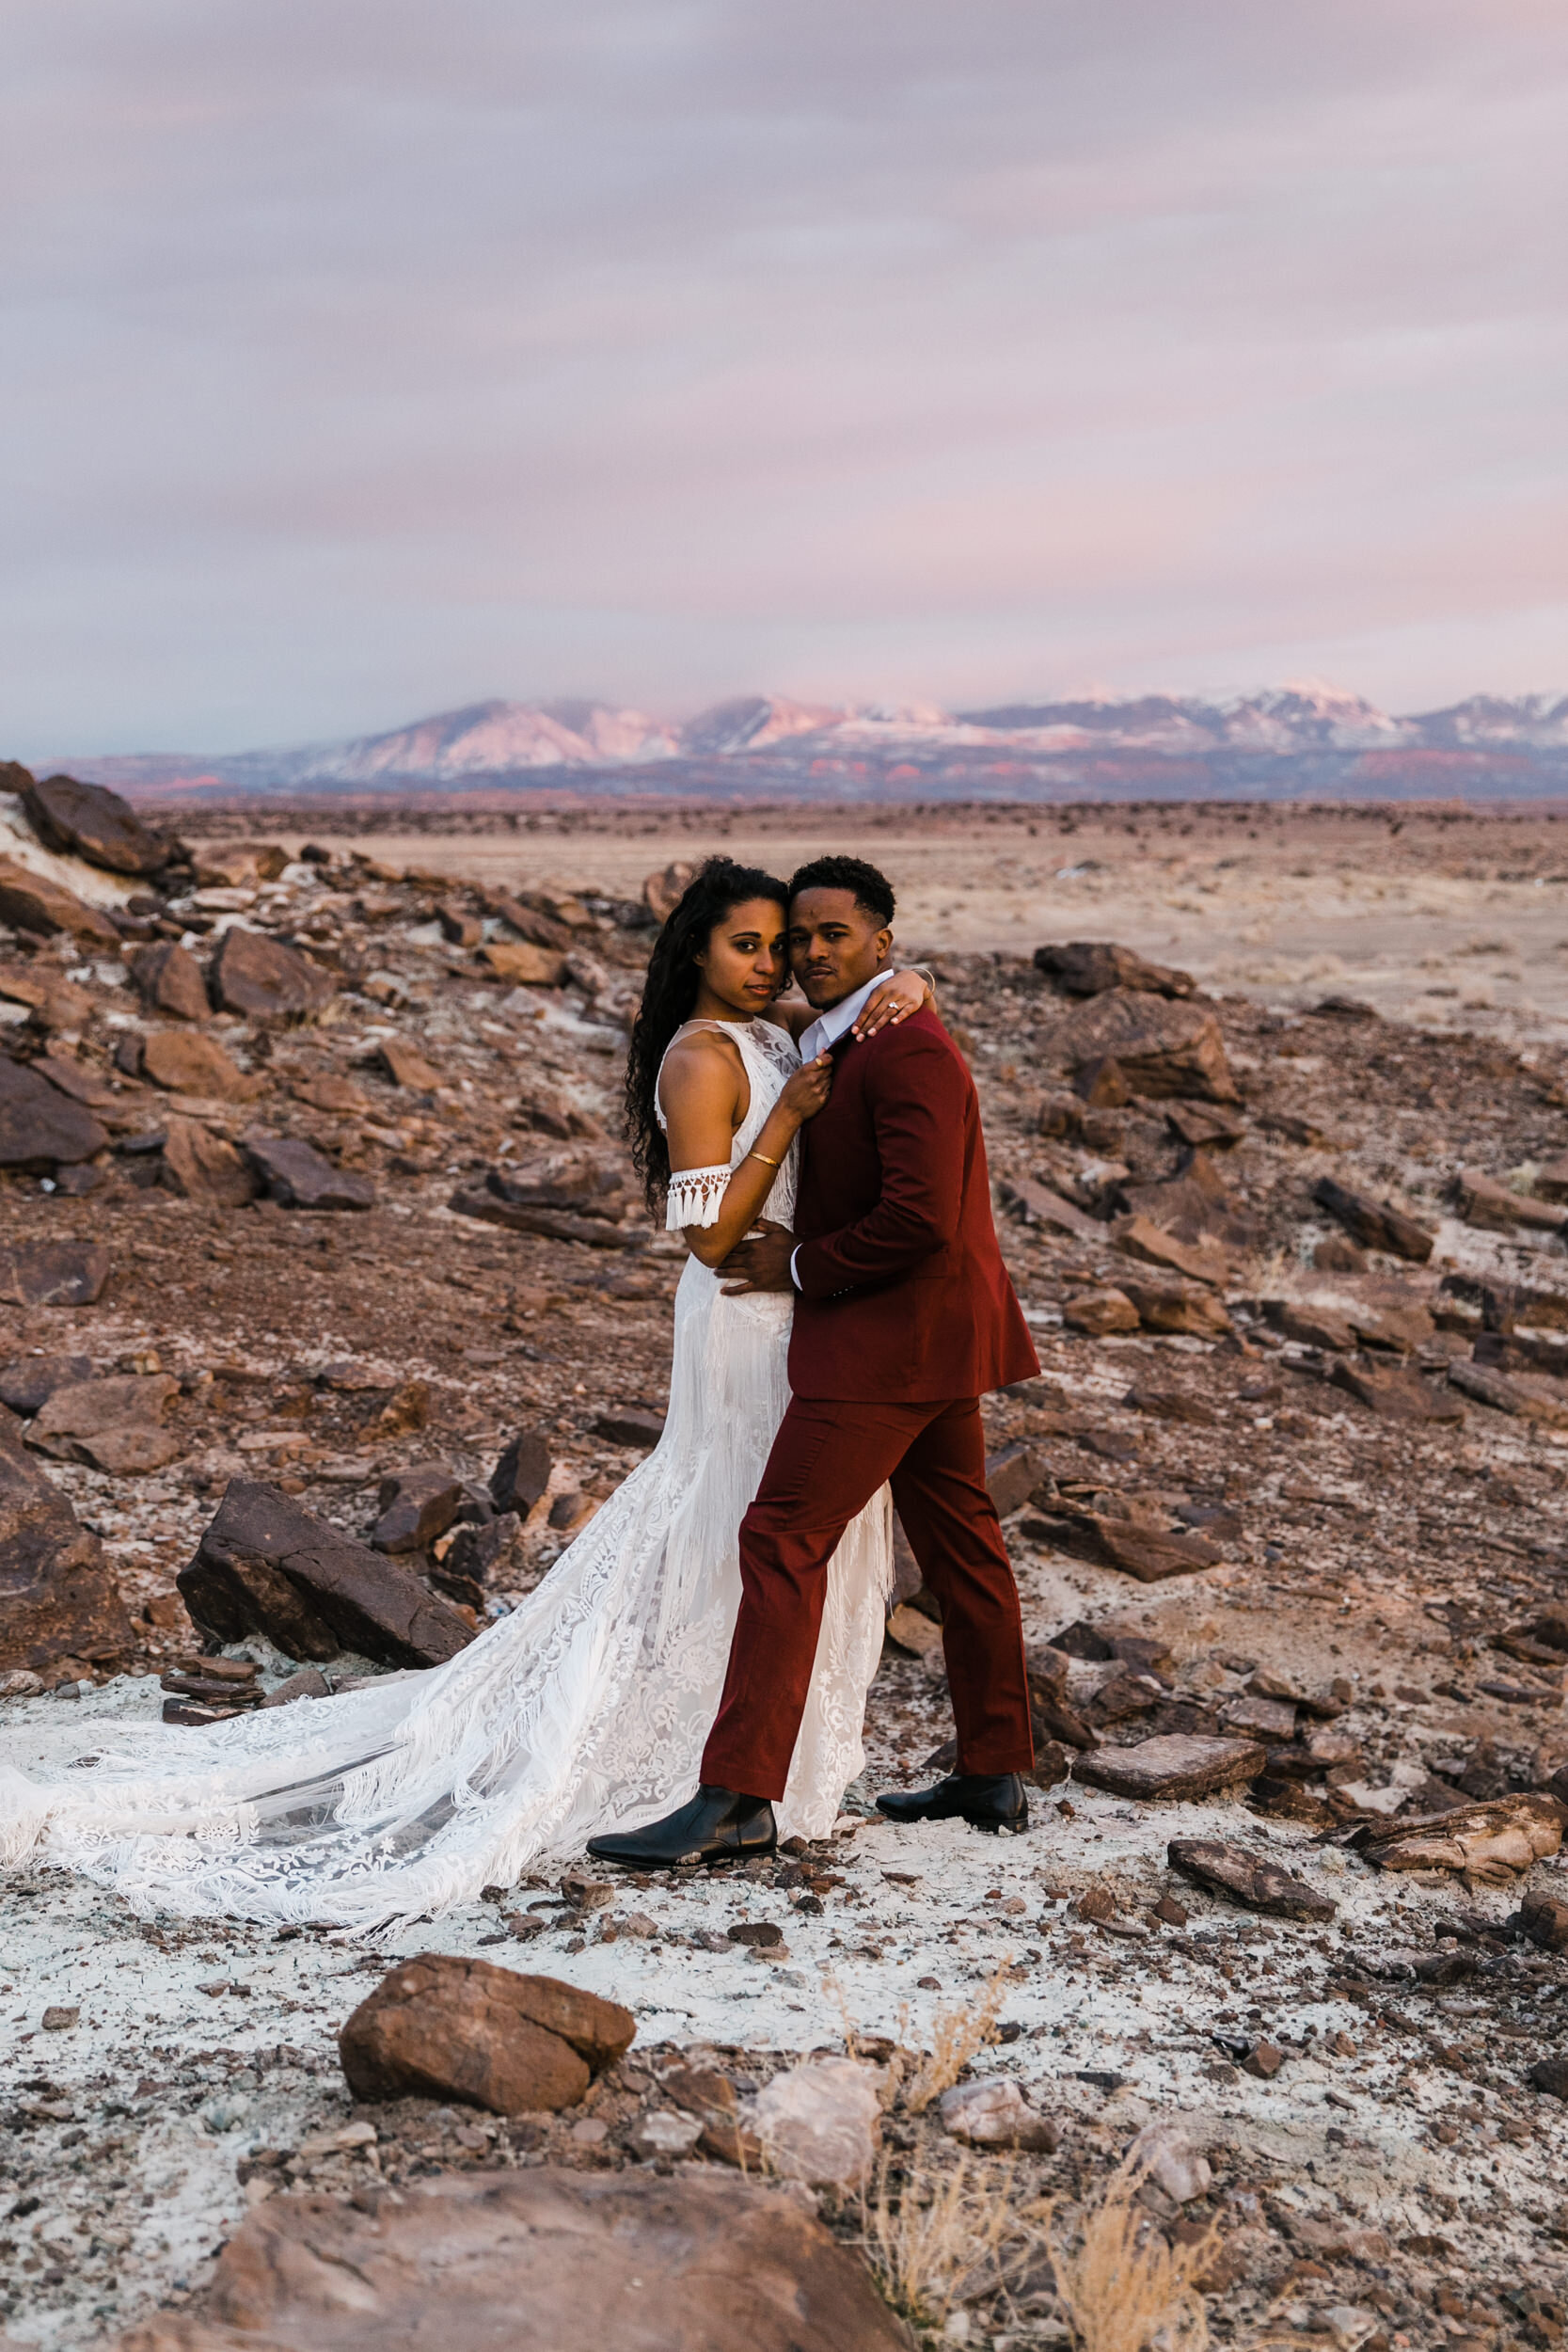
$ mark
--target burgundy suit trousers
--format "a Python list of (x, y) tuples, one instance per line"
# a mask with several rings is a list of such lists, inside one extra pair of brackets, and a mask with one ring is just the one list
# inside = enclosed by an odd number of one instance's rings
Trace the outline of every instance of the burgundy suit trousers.
[(987, 1774), (1029, 1771), (1034, 1759), (1018, 1592), (985, 1481), (985, 1452), (978, 1400), (880, 1403), (796, 1398), (787, 1408), (755, 1499), (741, 1524), (739, 1549), (743, 1590), (721, 1703), (702, 1760), (702, 1781), (775, 1801), (783, 1795), (810, 1685), (823, 1613), (829, 1563), (847, 1525), (886, 1480), (927, 1584), (940, 1602), (960, 1772)]

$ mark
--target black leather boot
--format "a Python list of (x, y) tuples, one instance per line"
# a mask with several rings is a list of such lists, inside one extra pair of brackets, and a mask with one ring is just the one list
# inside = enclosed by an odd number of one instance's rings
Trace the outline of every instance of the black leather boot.
[(777, 1849), (777, 1832), (771, 1801), (705, 1784), (690, 1802), (668, 1817), (635, 1831), (590, 1838), (587, 1850), (594, 1858), (632, 1867), (670, 1867), (771, 1855)]
[(1015, 1773), (993, 1775), (954, 1773), (927, 1790), (885, 1794), (876, 1800), (879, 1810), (893, 1820), (910, 1822), (960, 1819), (985, 1832), (1020, 1834), (1028, 1828), (1028, 1805), (1021, 1777)]

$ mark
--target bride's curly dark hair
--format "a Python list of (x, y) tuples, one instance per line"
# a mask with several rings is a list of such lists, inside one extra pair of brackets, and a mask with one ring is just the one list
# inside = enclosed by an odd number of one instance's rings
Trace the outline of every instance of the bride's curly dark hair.
[(657, 1212), (671, 1173), (667, 1141), (656, 1112), (656, 1087), (664, 1053), (678, 1029), (691, 1015), (701, 978), (693, 958), (705, 949), (713, 930), (734, 907), (752, 899), (770, 898), (788, 908), (788, 885), (778, 877), (717, 856), (702, 866), (662, 928), (651, 955), (641, 1001), (630, 1037), (625, 1089), (626, 1134), (650, 1210)]

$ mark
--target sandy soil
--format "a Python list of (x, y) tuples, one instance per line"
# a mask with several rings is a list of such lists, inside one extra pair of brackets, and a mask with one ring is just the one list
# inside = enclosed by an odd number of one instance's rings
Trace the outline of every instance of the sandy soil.
[(1136, 942), (1144, 954), (1191, 969), (1206, 986), (1289, 1003), (1340, 989), (1420, 1025), (1509, 1035), (1568, 1036), (1568, 820), (1546, 809), (1509, 815), (1241, 807), (1131, 813), (1083, 811), (778, 812), (539, 818), (537, 831), (477, 830), (450, 834), (388, 831), (374, 836), (377, 857), (512, 884), (549, 877), (634, 897), (656, 859), (723, 853), (785, 875), (805, 859), (833, 849), (867, 856), (885, 867), (900, 897), (899, 938), (914, 950), (952, 948), (1027, 953), (1043, 939), (1107, 937)]

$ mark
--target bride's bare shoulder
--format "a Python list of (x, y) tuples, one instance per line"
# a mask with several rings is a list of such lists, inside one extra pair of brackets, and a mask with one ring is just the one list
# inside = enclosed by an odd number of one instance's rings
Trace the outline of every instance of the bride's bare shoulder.
[(720, 1027), (694, 1028), (676, 1038), (668, 1049), (660, 1071), (660, 1092), (665, 1101), (703, 1097), (727, 1089), (733, 1092), (736, 1079), (744, 1073), (744, 1064), (736, 1042)]

